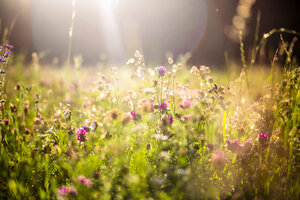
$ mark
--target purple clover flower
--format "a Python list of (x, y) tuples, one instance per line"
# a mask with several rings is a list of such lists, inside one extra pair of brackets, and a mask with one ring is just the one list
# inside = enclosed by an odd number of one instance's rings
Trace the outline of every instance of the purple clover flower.
[(13, 49), (15, 47), (13, 45), (9, 45), (5, 44), (3, 47), (8, 50)]
[(135, 115), (135, 111), (133, 109), (130, 113), (133, 118)]
[(268, 141), (268, 136), (262, 133), (260, 134), (259, 135), (258, 142), (263, 145)]
[(90, 131), (88, 126), (84, 125), (82, 125), (81, 128), (85, 130), (87, 132), (89, 132)]
[(4, 55), (4, 57), (8, 58), (10, 56), (11, 52), (12, 51), (7, 51)]
[(3, 62), (1, 63), (5, 62), (5, 59), (1, 57), (0, 58), (0, 62)]
[(82, 128), (78, 128), (76, 132), (77, 135), (83, 134), (84, 136), (86, 134), (86, 130), (85, 129), (81, 127)]
[(161, 103), (159, 106), (159, 109), (162, 110), (166, 110), (168, 105), (166, 104), (168, 103), (162, 102)]
[(159, 66), (158, 68), (157, 66), (157, 71), (159, 76), (162, 77), (164, 77), (166, 72), (166, 68), (163, 66)]
[(136, 121), (142, 120), (141, 119), (141, 115), (136, 113), (133, 109), (130, 113), (130, 119)]
[(86, 132), (84, 128), (78, 128), (76, 132), (77, 136), (77, 141), (80, 142), (85, 142), (86, 140)]

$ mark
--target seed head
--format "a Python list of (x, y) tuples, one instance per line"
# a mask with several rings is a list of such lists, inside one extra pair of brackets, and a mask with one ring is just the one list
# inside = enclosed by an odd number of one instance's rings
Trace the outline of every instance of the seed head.
[(129, 120), (132, 120), (132, 118), (131, 114), (127, 113), (124, 113), (121, 118), (121, 122), (123, 126), (127, 124), (127, 123), (131, 121)]
[(118, 110), (115, 109), (110, 112), (112, 120), (113, 119), (114, 120), (118, 118)]

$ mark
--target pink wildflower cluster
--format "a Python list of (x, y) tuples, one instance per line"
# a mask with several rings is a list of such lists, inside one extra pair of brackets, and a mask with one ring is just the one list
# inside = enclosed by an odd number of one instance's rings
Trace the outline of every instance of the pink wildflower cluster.
[(92, 183), (93, 182), (89, 179), (83, 176), (79, 176), (78, 179), (78, 181), (82, 184), (87, 185), (85, 186), (90, 186)]
[(83, 125), (80, 127), (86, 131), (86, 133), (90, 132), (89, 127), (85, 125)]
[(179, 107), (184, 108), (190, 108), (191, 107), (191, 103), (190, 99), (185, 99), (179, 106)]
[(85, 142), (86, 140), (86, 130), (83, 128), (78, 128), (76, 132), (77, 136), (77, 141), (80, 142)]
[(252, 149), (253, 145), (253, 140), (251, 139), (249, 139), (243, 143), (236, 140), (237, 141), (226, 141), (228, 150), (229, 150), (236, 153), (247, 153)]
[(69, 194), (73, 196), (77, 196), (77, 192), (76, 188), (72, 187), (67, 187), (63, 186), (65, 187), (61, 187), (58, 189), (59, 195), (67, 195)]
[(237, 141), (232, 141), (228, 140), (227, 142), (226, 140), (228, 150), (233, 151), (231, 152), (236, 152), (236, 153), (240, 151), (242, 149), (243, 145), (243, 143), (236, 140)]

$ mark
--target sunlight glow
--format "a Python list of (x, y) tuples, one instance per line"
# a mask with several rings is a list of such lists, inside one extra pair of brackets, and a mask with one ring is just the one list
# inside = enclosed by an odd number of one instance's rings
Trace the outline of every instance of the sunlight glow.
[(107, 10), (112, 10), (116, 8), (119, 3), (119, 0), (103, 0), (100, 2), (101, 6), (102, 7)]
[(99, 9), (103, 33), (105, 38), (107, 48), (109, 57), (111, 58), (115, 58), (117, 60), (124, 58), (124, 51), (123, 42), (121, 38), (119, 27), (116, 19), (115, 12), (114, 12), (117, 6), (119, 1), (117, 0), (104, 0), (100, 1), (100, 11)]

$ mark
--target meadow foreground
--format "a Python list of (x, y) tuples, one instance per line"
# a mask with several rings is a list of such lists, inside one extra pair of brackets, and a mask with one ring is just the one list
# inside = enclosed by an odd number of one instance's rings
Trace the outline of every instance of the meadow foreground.
[(168, 65), (156, 67), (144, 67), (143, 56), (137, 51), (134, 58), (128, 61), (128, 68), (107, 68), (91, 72), (85, 69), (51, 69), (39, 66), (37, 59), (29, 67), (17, 62), (11, 65), (13, 47), (5, 45), (1, 49), (1, 78), (0, 193), (0, 199), (170, 199), (300, 199), (299, 157), (300, 93), (300, 67), (290, 60), (278, 71), (267, 69), (244, 68), (238, 71), (238, 77), (223, 84), (217, 83), (220, 76), (215, 77), (208, 66), (186, 66), (182, 63), (174, 63), (171, 58)]

